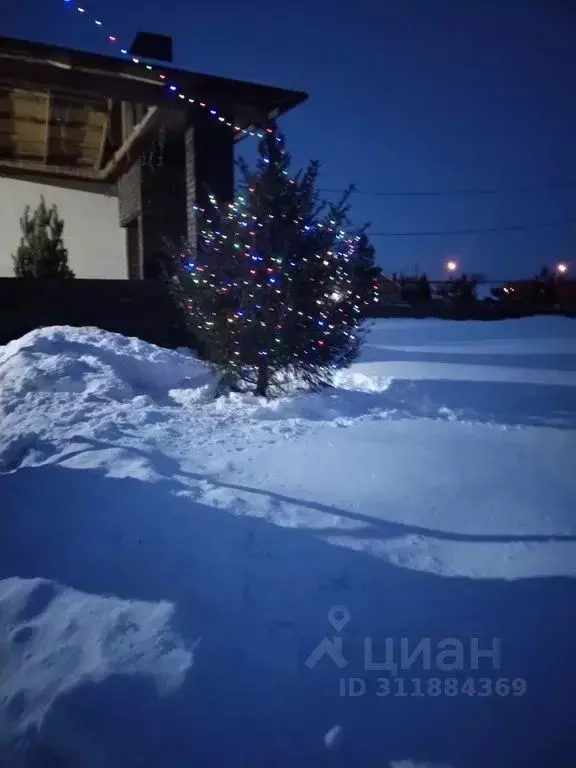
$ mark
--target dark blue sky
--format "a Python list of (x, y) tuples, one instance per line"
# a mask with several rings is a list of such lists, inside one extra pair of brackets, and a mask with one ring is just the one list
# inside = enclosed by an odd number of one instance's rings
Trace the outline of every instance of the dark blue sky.
[[(501, 188), (564, 182), (527, 191), (475, 196), (354, 196), (353, 216), (359, 224), (371, 220), (373, 232), (480, 228), (576, 219), (576, 3), (572, 0), (387, 0), (263, 2), (259, 0), (198, 3), (175, 0), (86, 0), (86, 6), (129, 43), (138, 29), (169, 33), (175, 40), (175, 65), (189, 69), (306, 90), (311, 100), (281, 121), (296, 166), (314, 157), (323, 161), (321, 187), (342, 188), (352, 181), (360, 190), (431, 191), (467, 188)], [(417, 237), (374, 237), (380, 263), (389, 271), (411, 271), (416, 264), (434, 276), (441, 274), (444, 259), (457, 255), (467, 271), (483, 271), (493, 278), (505, 278), (534, 272), (542, 264), (565, 260), (576, 266), (576, 224), (508, 233)], [(99, 29), (68, 9), (62, 0), (1, 0), (0, 34), (112, 54)], [(244, 154), (253, 155), (248, 139), (240, 145)]]

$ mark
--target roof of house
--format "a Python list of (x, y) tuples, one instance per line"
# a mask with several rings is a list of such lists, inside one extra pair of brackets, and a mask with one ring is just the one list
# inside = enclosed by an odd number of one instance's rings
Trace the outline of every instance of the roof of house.
[[(117, 178), (124, 164), (147, 144), (160, 125), (176, 124), (186, 114), (192, 120), (194, 111), (208, 113), (211, 108), (234, 125), (234, 139), (238, 140), (251, 130), (295, 107), (307, 99), (306, 93), (232, 79), (158, 66), (151, 70), (133, 61), (4, 37), (0, 37), (0, 174), (28, 173), (110, 183)], [(177, 93), (169, 89), (172, 84), (178, 88)]]

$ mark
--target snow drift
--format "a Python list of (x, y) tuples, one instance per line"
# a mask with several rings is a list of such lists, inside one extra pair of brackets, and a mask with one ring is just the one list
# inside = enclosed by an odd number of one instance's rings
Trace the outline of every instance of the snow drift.
[[(213, 400), (211, 373), (186, 351), (168, 351), (96, 329), (53, 328), (36, 331), (0, 350), (0, 764), (30, 766), (344, 766), (451, 766), (455, 768), (569, 765), (576, 745), (573, 733), (573, 629), (576, 613), (575, 429), (576, 341), (573, 321), (558, 317), (494, 323), (387, 320), (375, 323), (361, 361), (338, 375), (334, 389), (267, 402), (248, 395)], [(461, 669), (445, 672), (436, 667), (367, 671), (363, 651), (369, 637), (381, 662), (387, 637), (393, 642), (395, 663), (401, 648), (455, 637), (468, 652)], [(446, 675), (459, 681), (489, 679), (491, 695), (376, 695), (378, 678), (402, 679), (407, 691)], [(342, 638), (343, 668), (328, 657), (311, 666), (306, 662), (323, 639)], [(469, 651), (473, 637), (485, 648), (500, 644), (497, 670), (486, 657), (474, 670)], [(524, 695), (496, 694), (494, 686), (499, 679), (526, 681)], [(342, 696), (342, 681), (360, 677), (367, 688), (363, 696)], [(344, 608), (347, 622), (333, 624), (333, 609)]]

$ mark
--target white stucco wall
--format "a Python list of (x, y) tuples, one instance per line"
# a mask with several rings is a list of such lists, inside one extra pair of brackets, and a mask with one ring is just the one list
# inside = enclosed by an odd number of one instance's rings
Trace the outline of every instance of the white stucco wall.
[(50, 186), (36, 183), (0, 177), (0, 277), (14, 276), (11, 254), (15, 253), (21, 237), (19, 221), (27, 204), (34, 210), (43, 194), (48, 206), (55, 204), (65, 223), (63, 237), (69, 256), (69, 264), (78, 278), (127, 279), (126, 239), (124, 230), (120, 227), (117, 197)]

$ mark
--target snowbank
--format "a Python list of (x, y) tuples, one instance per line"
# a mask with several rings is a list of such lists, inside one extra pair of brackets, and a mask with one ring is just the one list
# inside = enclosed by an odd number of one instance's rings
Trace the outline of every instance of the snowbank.
[[(563, 317), (493, 323), (396, 320), (375, 322), (360, 362), (337, 376), (335, 389), (268, 402), (246, 395), (213, 400), (210, 372), (189, 353), (161, 349), (97, 329), (52, 328), (33, 332), (0, 351), (0, 766), (161, 766), (419, 766), (451, 768), (569, 765), (576, 745), (573, 729), (573, 630), (576, 620), (576, 483), (572, 466), (576, 445), (576, 325)], [(466, 651), (460, 669), (399, 665), (400, 649), (455, 638)], [(431, 678), (490, 681), (491, 694), (426, 695)], [(364, 650), (367, 637), (381, 662), (387, 638), (393, 643), (393, 670), (366, 669)], [(329, 656), (313, 664), (309, 659), (323, 639), (342, 640), (340, 666)], [(476, 670), (469, 651), (474, 637), (485, 650), (497, 642), (499, 659), (482, 658)], [(527, 693), (517, 696), (494, 693), (497, 680), (525, 680)], [(360, 696), (345, 695), (350, 677), (360, 678), (367, 690)], [(392, 693), (377, 696), (379, 679), (391, 675)], [(425, 694), (410, 695), (417, 677)]]
[(165, 400), (172, 389), (181, 389), (193, 382), (196, 387), (200, 381), (207, 382), (207, 369), (189, 353), (164, 350), (137, 339), (95, 329), (81, 329), (69, 327), (53, 327), (34, 331), (0, 349), (0, 368), (2, 372), (3, 402), (8, 403), (25, 398), (28, 394), (41, 392), (82, 394), (119, 401), (131, 400), (138, 395), (155, 400)]
[(155, 681), (160, 693), (168, 693), (182, 684), (187, 669), (191, 664), (192, 654), (183, 648), (182, 641), (168, 628), (175, 608), (167, 603), (149, 604), (145, 602), (84, 594), (43, 579), (8, 578), (0, 582), (1, 633), (6, 642), (5, 661), (0, 672), (0, 687), (3, 697), (3, 706), (0, 712), (0, 731), (4, 736), (14, 730), (41, 725), (56, 700), (83, 684), (101, 682), (116, 674), (144, 675)]

